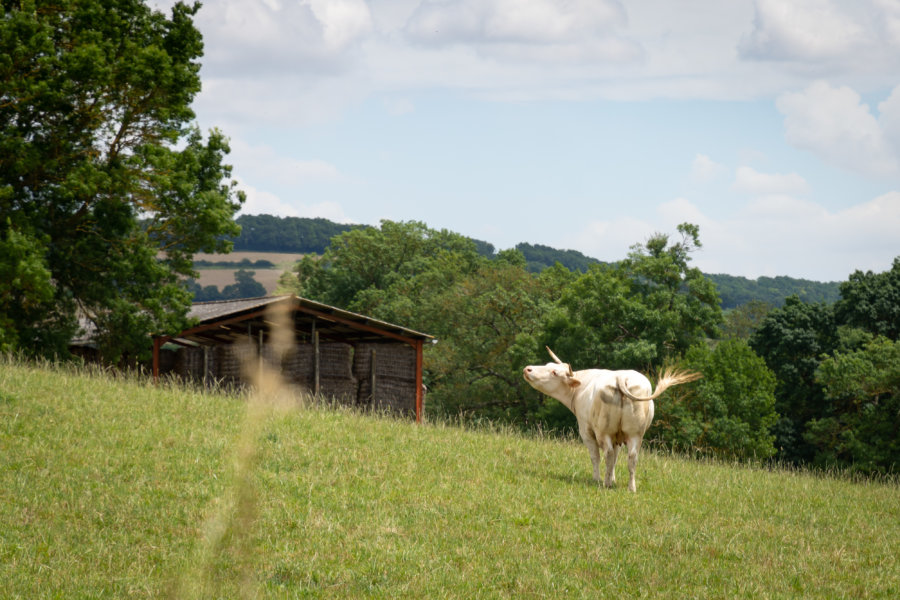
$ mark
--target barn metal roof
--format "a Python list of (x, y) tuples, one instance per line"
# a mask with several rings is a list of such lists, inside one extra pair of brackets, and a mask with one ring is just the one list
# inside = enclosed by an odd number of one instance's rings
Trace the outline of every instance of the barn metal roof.
[(164, 336), (162, 341), (169, 341), (182, 345), (208, 345), (233, 343), (250, 335), (257, 335), (260, 331), (267, 332), (272, 325), (271, 318), (267, 316), (267, 311), (271, 306), (283, 303), (288, 305), (298, 338), (311, 338), (313, 331), (317, 331), (320, 338), (352, 342), (371, 342), (400, 341), (412, 344), (434, 340), (433, 336), (410, 329), (293, 295), (284, 295), (235, 300), (194, 303), (187, 315), (199, 321), (196, 325), (174, 336)]

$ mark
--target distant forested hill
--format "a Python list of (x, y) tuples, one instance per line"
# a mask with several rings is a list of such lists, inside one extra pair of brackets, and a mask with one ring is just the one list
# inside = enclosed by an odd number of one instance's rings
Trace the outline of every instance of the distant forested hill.
[(558, 250), (547, 246), (536, 244), (520, 243), (515, 246), (524, 256), (527, 262), (528, 270), (532, 272), (539, 272), (551, 266), (558, 262), (572, 271), (585, 272), (591, 264), (600, 263), (597, 259), (589, 257), (575, 250)]
[[(241, 235), (234, 240), (234, 250), (272, 252), (323, 253), (333, 237), (351, 229), (368, 226), (362, 225), (339, 224), (323, 218), (278, 217), (270, 215), (243, 215), (236, 220), (242, 227)], [(706, 274), (717, 285), (724, 309), (734, 308), (753, 300), (759, 300), (780, 307), (788, 296), (797, 295), (805, 302), (833, 302), (840, 298), (838, 281), (825, 283), (782, 276), (774, 277), (763, 277), (753, 280), (744, 277), (721, 274)], [(530, 272), (538, 272), (558, 262), (572, 271), (584, 272), (593, 264), (602, 262), (575, 250), (561, 250), (538, 244), (523, 243), (517, 244), (516, 249), (524, 254)], [(479, 240), (473, 240), (479, 253), (488, 257), (495, 257), (495, 247), (490, 243)]]
[(361, 226), (355, 225), (338, 224), (323, 218), (278, 217), (270, 215), (242, 215), (235, 220), (242, 228), (240, 236), (234, 239), (234, 251), (250, 251), (321, 254), (329, 244), (332, 237)]
[[(294, 253), (309, 253), (322, 254), (330, 244), (331, 239), (335, 236), (352, 229), (368, 227), (367, 225), (339, 224), (323, 218), (280, 217), (269, 215), (242, 215), (235, 220), (242, 228), (241, 235), (234, 239), (234, 251), (248, 251)], [(479, 254), (492, 258), (495, 254), (495, 247), (487, 242), (473, 239)]]
[(832, 303), (840, 298), (839, 282), (820, 282), (783, 276), (771, 277), (760, 277), (756, 280), (723, 274), (705, 275), (716, 284), (722, 301), (722, 308), (727, 309), (736, 307), (753, 300), (760, 300), (779, 307), (789, 295), (797, 295), (803, 302), (812, 303), (821, 302)]
[[(773, 277), (761, 277), (755, 280), (744, 277), (721, 274), (706, 274), (717, 286), (724, 309), (734, 308), (753, 300), (762, 301), (777, 307), (782, 306), (787, 296), (798, 295), (802, 301), (810, 303), (819, 302), (833, 303), (840, 298), (839, 282), (829, 282), (825, 283), (783, 276)], [(558, 262), (570, 270), (584, 272), (590, 265), (601, 261), (573, 250), (558, 250), (547, 246), (521, 243), (515, 247), (525, 256), (530, 271), (538, 272)]]

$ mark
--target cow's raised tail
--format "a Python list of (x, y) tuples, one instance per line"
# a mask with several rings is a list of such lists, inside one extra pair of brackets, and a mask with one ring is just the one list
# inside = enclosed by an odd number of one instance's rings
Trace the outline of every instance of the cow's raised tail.
[(682, 371), (672, 368), (666, 368), (663, 371), (657, 383), (656, 389), (650, 396), (644, 397), (635, 396), (628, 391), (625, 377), (621, 376), (617, 377), (617, 387), (622, 394), (633, 401), (648, 401), (656, 399), (670, 387), (694, 381), (701, 378), (703, 374), (687, 371)]

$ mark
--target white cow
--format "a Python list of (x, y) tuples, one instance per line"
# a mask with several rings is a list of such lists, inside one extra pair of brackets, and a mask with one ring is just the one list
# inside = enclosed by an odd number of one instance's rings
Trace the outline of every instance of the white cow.
[(544, 365), (526, 366), (523, 374), (526, 381), (537, 390), (558, 400), (574, 413), (578, 422), (579, 434), (589, 451), (593, 465), (593, 478), (600, 481), (600, 448), (605, 452), (606, 471), (605, 486), (615, 486), (615, 466), (619, 445), (626, 444), (628, 449), (629, 491), (636, 492), (635, 471), (643, 436), (651, 424), (654, 414), (654, 400), (670, 387), (698, 379), (701, 374), (665, 369), (654, 393), (649, 380), (639, 372), (628, 370), (618, 371), (591, 369), (574, 372), (569, 364), (563, 362), (547, 347), (548, 351), (555, 362)]

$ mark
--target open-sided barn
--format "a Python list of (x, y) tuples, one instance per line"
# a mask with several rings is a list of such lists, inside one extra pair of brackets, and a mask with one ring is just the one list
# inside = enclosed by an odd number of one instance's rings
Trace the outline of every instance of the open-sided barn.
[(424, 344), (435, 340), (430, 335), (292, 295), (193, 304), (188, 316), (197, 320), (197, 325), (171, 336), (155, 336), (153, 342), (153, 375), (175, 372), (184, 378), (199, 381), (242, 382), (241, 365), (251, 357), (267, 356), (276, 325), (272, 319), (272, 308), (279, 308), (287, 313), (293, 337), (293, 347), (278, 358), (276, 366), (287, 380), (299, 385), (311, 393), (347, 404), (369, 407), (422, 418), (424, 391), (422, 379)]

